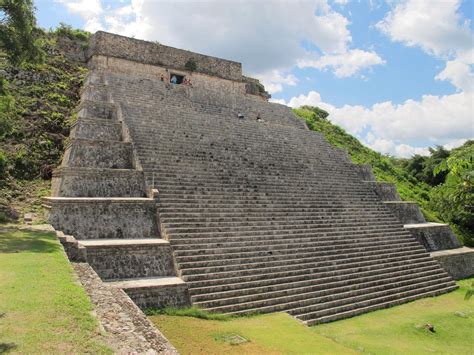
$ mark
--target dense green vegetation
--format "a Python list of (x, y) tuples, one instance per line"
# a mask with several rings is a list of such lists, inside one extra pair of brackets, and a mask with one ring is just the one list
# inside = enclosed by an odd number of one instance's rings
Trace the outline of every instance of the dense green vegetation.
[[(279, 313), (240, 318), (231, 317), (223, 320), (209, 320), (179, 315), (155, 315), (150, 318), (178, 350), (182, 354), (317, 354), (352, 354), (358, 353), (381, 354), (424, 354), (428, 353), (453, 354), (467, 354), (472, 352), (472, 330), (474, 326), (474, 298), (465, 301), (464, 297), (474, 278), (458, 282), (460, 289), (445, 295), (423, 299), (388, 309), (373, 312), (349, 319), (311, 327), (307, 327), (287, 314)], [(434, 333), (428, 329), (427, 324), (434, 326)]]
[(474, 141), (468, 141), (461, 147), (454, 149), (450, 152), (441, 147), (430, 149), (431, 155), (427, 157), (416, 155), (410, 159), (400, 159), (380, 154), (363, 145), (355, 138), (327, 119), (328, 113), (317, 107), (304, 106), (294, 111), (297, 115), (305, 120), (309, 128), (323, 134), (327, 141), (336, 146), (346, 149), (351, 157), (354, 163), (371, 165), (377, 180), (391, 182), (395, 184), (403, 200), (418, 202), (427, 220), (437, 222), (446, 222), (451, 224), (459, 238), (467, 245), (474, 246), (474, 174), (473, 169)]
[(33, 0), (0, 0), (0, 49), (5, 54), (8, 61), (14, 65), (19, 65), (24, 62), (42, 62), (45, 53), (41, 49), (41, 35), (42, 31), (36, 27), (36, 21), (34, 13)]
[[(2, 143), (0, 147), (0, 205), (13, 207), (20, 212), (35, 212), (40, 215), (42, 211), (40, 197), (49, 194), (49, 182), (53, 168), (59, 164), (64, 148), (65, 141), (69, 134), (69, 128), (73, 119), (71, 115), (79, 99), (79, 91), (86, 73), (86, 69), (83, 64), (68, 57), (60, 42), (65, 38), (86, 45), (89, 33), (73, 29), (63, 24), (55, 30), (47, 32), (40, 30), (41, 51), (46, 54), (44, 62), (28, 61), (28, 56), (19, 64), (14, 65), (7, 56), (0, 60), (0, 72), (3, 91), (0, 95), (0, 139)], [(0, 220), (6, 219), (4, 215), (0, 215)]]
[(0, 353), (9, 352), (28, 354), (81, 354), (112, 353), (100, 338), (97, 321), (92, 314), (92, 304), (81, 286), (76, 282), (71, 266), (54, 234), (50, 232), (9, 229), (0, 229)]

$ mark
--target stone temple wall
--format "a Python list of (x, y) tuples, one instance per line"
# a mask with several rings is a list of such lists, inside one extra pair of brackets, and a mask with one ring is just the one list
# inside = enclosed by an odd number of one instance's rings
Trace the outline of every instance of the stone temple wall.
[(165, 66), (155, 64), (155, 65), (133, 62), (122, 58), (108, 57), (101, 55), (94, 55), (89, 61), (89, 68), (92, 70), (105, 70), (117, 73), (130, 75), (131, 77), (142, 78), (157, 80), (163, 75), (166, 82), (169, 82), (170, 73), (182, 75), (191, 80), (194, 89), (202, 89), (212, 91), (215, 95), (224, 94), (237, 94), (244, 95), (246, 91), (246, 83), (239, 81), (229, 80), (196, 72), (192, 72), (176, 69), (169, 69)]
[(242, 67), (240, 63), (200, 54), (155, 43), (143, 41), (105, 32), (99, 31), (92, 36), (87, 56), (89, 58), (93, 56), (100, 55), (111, 57), (120, 58), (136, 62), (167, 67), (171, 69), (185, 69), (185, 64), (191, 59), (195, 61), (197, 65), (196, 72), (202, 73), (226, 79), (233, 80), (242, 81)]

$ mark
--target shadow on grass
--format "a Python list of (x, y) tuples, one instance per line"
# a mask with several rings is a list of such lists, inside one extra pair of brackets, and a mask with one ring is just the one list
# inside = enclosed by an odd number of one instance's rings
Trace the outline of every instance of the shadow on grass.
[(17, 348), (17, 345), (14, 343), (0, 343), (0, 354), (7, 353), (9, 351), (13, 350)]
[(51, 233), (34, 231), (14, 230), (0, 230), (0, 253), (19, 253), (23, 252), (42, 253), (51, 253), (60, 250), (60, 245), (54, 241), (55, 236)]

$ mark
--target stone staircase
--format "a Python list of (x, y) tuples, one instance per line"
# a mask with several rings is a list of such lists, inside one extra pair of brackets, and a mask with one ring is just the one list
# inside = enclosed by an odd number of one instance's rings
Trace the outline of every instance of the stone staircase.
[(45, 199), (50, 208), (50, 222), (56, 229), (71, 237), (76, 250), (70, 256), (80, 254), (79, 260), (88, 262), (102, 279), (115, 287), (123, 288), (136, 303), (143, 308), (151, 306), (173, 304), (178, 306), (188, 304), (189, 298), (186, 286), (182, 280), (176, 276), (170, 243), (160, 238), (159, 227), (156, 221), (156, 201), (146, 188), (143, 172), (137, 164), (133, 154), (132, 143), (127, 139), (124, 124), (119, 121), (116, 104), (110, 103), (107, 88), (101, 75), (91, 74), (87, 79), (80, 106), (77, 111), (78, 119), (71, 128), (70, 142), (66, 148), (62, 164), (53, 174), (52, 197)]
[[(250, 97), (226, 97), (225, 102), (220, 102), (220, 96), (211, 91), (168, 85), (160, 81), (107, 71), (99, 72), (108, 86), (108, 93), (122, 115), (137, 163), (142, 168), (147, 187), (159, 190), (157, 204), (161, 235), (170, 243), (178, 274), (187, 286), (192, 304), (213, 312), (240, 314), (285, 311), (310, 325), (339, 319), (425, 297), (448, 292), (456, 288), (451, 278), (403, 225), (420, 222), (420, 214), (412, 203), (402, 203), (396, 196), (393, 200), (381, 199), (380, 191), (393, 192), (393, 188), (370, 182), (371, 172), (350, 163), (347, 153), (328, 144), (319, 134), (306, 130), (286, 106), (265, 103)], [(140, 292), (148, 295), (147, 283), (143, 280), (133, 297), (140, 299)], [(245, 119), (237, 119), (237, 111), (244, 111)], [(264, 121), (255, 121), (255, 112), (259, 112)], [(119, 149), (111, 143), (107, 149)], [(116, 161), (116, 168), (124, 167)]]

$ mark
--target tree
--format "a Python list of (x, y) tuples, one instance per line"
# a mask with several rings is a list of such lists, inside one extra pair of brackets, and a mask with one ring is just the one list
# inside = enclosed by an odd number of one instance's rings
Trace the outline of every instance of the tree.
[(464, 232), (464, 243), (469, 246), (474, 246), (474, 145), (474, 141), (468, 141), (462, 147), (458, 148), (452, 152), (451, 156), (438, 165), (434, 170), (434, 174), (443, 173), (447, 173), (446, 179), (445, 183), (433, 189), (430, 194), (430, 204), (440, 215), (445, 220), (457, 224)]
[(0, 0), (0, 50), (6, 53), (8, 61), (13, 65), (18, 65), (26, 61), (31, 62), (38, 62), (42, 61), (44, 55), (41, 49), (40, 42), (40, 31), (36, 26), (36, 20), (34, 14), (33, 0)]

